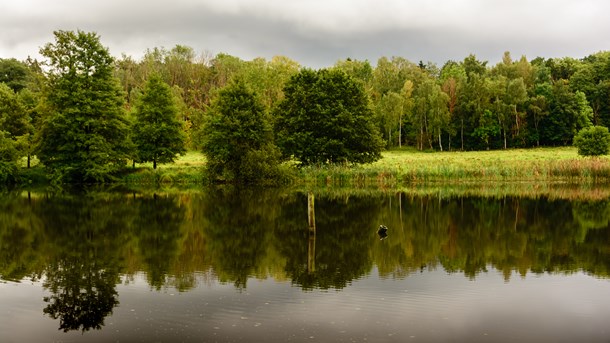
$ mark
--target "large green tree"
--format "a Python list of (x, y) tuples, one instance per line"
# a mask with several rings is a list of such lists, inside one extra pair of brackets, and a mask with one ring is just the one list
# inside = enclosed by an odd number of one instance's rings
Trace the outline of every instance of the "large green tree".
[(14, 93), (12, 89), (3, 83), (0, 83), (0, 131), (5, 131), (7, 142), (10, 138), (12, 148), (17, 149), (18, 157), (27, 156), (27, 166), (30, 167), (30, 160), (31, 144), (33, 140), (34, 128), (28, 107), (25, 98), (31, 93), (24, 90), (17, 94)]
[(98, 34), (79, 31), (55, 31), (55, 42), (46, 44), (40, 51), (43, 56), (47, 58), (49, 90), (46, 101), (51, 112), (44, 120), (38, 154), (40, 159), (53, 173), (56, 180), (79, 183), (101, 182), (107, 180), (114, 171), (123, 166), (129, 156), (128, 131), (128, 123), (123, 109), (124, 97), (117, 80), (113, 75), (113, 59), (106, 48), (101, 44)]
[(273, 143), (273, 136), (268, 115), (263, 104), (256, 94), (240, 79), (236, 79), (220, 90), (217, 96), (212, 102), (202, 133), (203, 138), (202, 149), (207, 158), (207, 172), (209, 177), (214, 180), (222, 180), (235, 183), (265, 183), (276, 180), (279, 176), (279, 151)]
[(285, 97), (277, 106), (276, 124), (277, 143), (285, 157), (294, 157), (303, 164), (334, 163), (344, 162), (359, 163), (367, 163), (379, 160), (383, 143), (377, 130), (372, 121), (373, 114), (369, 106), (369, 100), (361, 85), (343, 72), (336, 69), (315, 71), (304, 68), (300, 73), (291, 78), (284, 90)]
[(182, 123), (178, 118), (179, 113), (172, 90), (158, 75), (152, 75), (147, 82), (141, 96), (136, 103), (135, 112), (135, 121), (133, 127), (133, 140), (137, 149), (137, 154), (139, 162), (153, 162), (153, 168), (156, 169), (158, 163), (172, 163), (177, 155), (185, 153), (185, 136)]
[(24, 135), (30, 133), (31, 129), (31, 125), (27, 113), (26, 107), (18, 96), (13, 90), (4, 83), (0, 83), (0, 130), (7, 132), (11, 138), (15, 140)]

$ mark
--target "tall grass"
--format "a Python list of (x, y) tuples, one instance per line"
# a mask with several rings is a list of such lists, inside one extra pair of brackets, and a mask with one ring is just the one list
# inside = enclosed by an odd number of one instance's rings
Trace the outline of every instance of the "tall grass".
[(300, 176), (302, 181), (307, 183), (364, 186), (372, 184), (395, 187), (396, 185), (440, 182), (507, 182), (524, 181), (533, 182), (610, 182), (610, 161), (607, 157), (587, 158), (578, 156), (576, 148), (567, 147), (561, 148), (521, 149), (490, 151), (464, 152), (442, 152), (430, 153), (411, 150), (396, 150), (384, 152), (382, 159), (372, 164), (359, 166), (341, 165), (302, 168)]
[[(466, 152), (422, 152), (411, 149), (395, 150), (384, 152), (381, 159), (375, 163), (364, 165), (351, 165), (345, 164), (302, 167), (294, 175), (293, 185), (302, 185), (396, 188), (412, 185), (442, 183), (499, 183), (503, 182), (586, 183), (610, 183), (610, 157), (579, 157), (576, 148), (568, 147), (556, 148), (524, 149)], [(152, 169), (152, 164), (138, 164), (136, 169), (128, 170), (122, 177), (123, 182), (130, 184), (203, 183), (202, 169), (205, 164), (205, 157), (199, 152), (191, 151), (178, 158), (175, 163), (159, 165), (156, 171)]]

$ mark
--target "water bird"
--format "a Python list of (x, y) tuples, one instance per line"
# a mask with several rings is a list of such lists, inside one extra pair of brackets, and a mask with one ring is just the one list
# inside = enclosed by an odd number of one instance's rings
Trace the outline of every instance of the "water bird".
[(380, 225), (377, 231), (378, 236), (379, 234), (380, 240), (381, 240), (385, 239), (388, 235), (387, 232), (388, 228), (384, 225)]
[(380, 225), (377, 231), (379, 233), (387, 233), (388, 227), (384, 225)]

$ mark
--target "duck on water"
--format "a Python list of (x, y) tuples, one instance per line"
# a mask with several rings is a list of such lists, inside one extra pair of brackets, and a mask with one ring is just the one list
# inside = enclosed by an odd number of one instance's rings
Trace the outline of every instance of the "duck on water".
[(387, 232), (388, 230), (387, 226), (381, 224), (377, 230), (377, 234), (379, 235), (381, 241), (382, 240), (384, 239), (388, 236)]

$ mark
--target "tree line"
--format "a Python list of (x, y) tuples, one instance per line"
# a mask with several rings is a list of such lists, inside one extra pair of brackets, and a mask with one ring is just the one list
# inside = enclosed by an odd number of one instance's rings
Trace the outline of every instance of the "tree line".
[(150, 48), (139, 61), (125, 55), (114, 59), (95, 33), (56, 31), (55, 41), (40, 48), (44, 61), (0, 59), (0, 181), (9, 182), (18, 174), (16, 160), (25, 158), (27, 167), (35, 155), (58, 181), (103, 182), (128, 162), (168, 163), (187, 149), (200, 149), (207, 155), (211, 174), (218, 178), (250, 181), (260, 175), (276, 175), (278, 162), (292, 158), (303, 164), (336, 163), (340, 162), (365, 163), (379, 159), (381, 149), (409, 146), (422, 150), (476, 150), (569, 145), (579, 130), (593, 125), (607, 127), (610, 123), (610, 52), (599, 52), (581, 59), (557, 58), (513, 59), (508, 51), (494, 67), (470, 54), (461, 61), (447, 61), (441, 68), (432, 63), (415, 63), (401, 57), (381, 57), (374, 66), (368, 61), (345, 59), (326, 69), (312, 70), (287, 57), (259, 58), (248, 61), (227, 54), (199, 55), (190, 47), (178, 45), (171, 49)]

